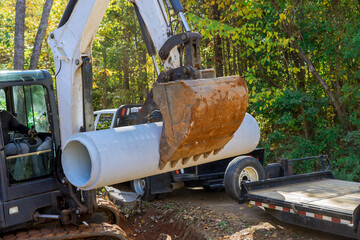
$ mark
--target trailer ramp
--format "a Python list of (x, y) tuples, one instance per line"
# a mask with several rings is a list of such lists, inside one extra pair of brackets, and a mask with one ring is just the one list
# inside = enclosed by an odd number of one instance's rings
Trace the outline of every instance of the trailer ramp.
[(242, 184), (242, 193), (239, 203), (248, 202), (253, 205), (261, 207), (268, 212), (281, 221), (330, 233), (352, 238), (360, 239), (357, 235), (360, 215), (360, 183), (339, 180), (335, 180), (333, 174), (329, 171), (322, 171), (320, 172), (289, 176)]

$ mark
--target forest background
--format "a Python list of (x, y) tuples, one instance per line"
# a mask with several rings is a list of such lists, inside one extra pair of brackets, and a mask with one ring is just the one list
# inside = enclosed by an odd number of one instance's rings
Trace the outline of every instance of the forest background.
[[(261, 141), (260, 146), (266, 148), (266, 162), (273, 162), (281, 158), (295, 158), (325, 154), (329, 155), (335, 175), (340, 178), (360, 182), (360, 62), (360, 0), (183, 0), (187, 18), (193, 31), (199, 32), (203, 35), (202, 48), (202, 64), (208, 68), (215, 67), (218, 76), (239, 74), (246, 80), (249, 91), (249, 111), (257, 120), (261, 129)], [(128, 103), (143, 103), (156, 77), (151, 58), (148, 57), (131, 3), (124, 0), (112, 0), (93, 44), (94, 98), (94, 109), (115, 108)], [(55, 76), (55, 70), (51, 52), (46, 40), (49, 33), (57, 27), (67, 3), (65, 0), (13, 0), (0, 2), (0, 69), (46, 69)], [(303, 172), (315, 169), (310, 161), (295, 166), (296, 170)]]

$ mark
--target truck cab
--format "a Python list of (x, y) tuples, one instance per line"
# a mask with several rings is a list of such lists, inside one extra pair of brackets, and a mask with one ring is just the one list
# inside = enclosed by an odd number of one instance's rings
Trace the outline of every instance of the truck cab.
[(126, 105), (122, 105), (118, 108), (114, 109), (109, 109), (99, 110), (94, 112), (94, 126), (95, 130), (100, 130), (113, 128), (117, 127), (133, 125), (137, 114), (141, 109), (142, 105), (138, 104), (124, 104)]

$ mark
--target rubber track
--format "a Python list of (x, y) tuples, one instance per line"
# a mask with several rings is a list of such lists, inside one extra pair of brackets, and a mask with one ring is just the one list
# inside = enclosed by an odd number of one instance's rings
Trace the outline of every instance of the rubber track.
[(24, 239), (33, 240), (45, 240), (43, 239), (52, 240), (56, 240), (79, 239), (91, 239), (99, 237), (105, 237), (108, 239), (112, 239), (127, 240), (126, 234), (119, 226), (112, 224), (104, 223), (99, 224), (89, 224), (89, 226), (81, 225), (82, 226), (70, 227), (45, 228), (38, 230), (33, 230), (18, 232), (15, 234), (9, 234), (0, 239), (9, 240), (26, 240)]
[[(125, 232), (116, 224), (104, 223), (93, 223), (88, 226), (83, 225), (79, 226), (68, 226), (48, 228), (43, 228), (38, 230), (34, 229), (26, 231), (22, 231), (8, 234), (0, 238), (6, 240), (45, 240), (43, 239), (52, 240), (82, 239), (94, 239), (102, 237), (105, 239), (113, 239), (126, 240), (128, 239)], [(117, 216), (122, 217), (117, 207), (111, 202), (102, 198), (97, 198), (97, 202), (99, 206), (110, 211)], [(119, 218), (115, 220), (118, 225), (119, 222)], [(111, 218), (109, 215), (109, 221)]]
[(111, 217), (112, 216), (107, 216), (107, 222), (109, 223), (112, 221), (110, 220), (115, 220), (114, 224), (115, 224), (119, 225), (120, 221), (120, 218), (122, 221), (126, 221), (124, 217), (114, 203), (110, 201), (103, 198), (97, 197), (97, 202), (99, 210), (100, 209), (105, 209), (109, 211), (114, 215), (116, 219), (112, 219)]

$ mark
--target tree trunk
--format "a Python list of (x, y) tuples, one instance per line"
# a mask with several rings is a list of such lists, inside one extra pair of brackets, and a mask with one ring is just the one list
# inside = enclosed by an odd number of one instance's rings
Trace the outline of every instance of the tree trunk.
[(348, 123), (345, 119), (345, 115), (342, 111), (341, 103), (335, 96), (328, 85), (323, 79), (315, 68), (312, 63), (305, 54), (295, 42), (292, 42), (292, 46), (299, 51), (299, 56), (305, 61), (314, 77), (315, 77), (322, 86), (329, 97), (337, 115), (342, 122), (350, 129), (350, 127)]
[(124, 74), (123, 87), (125, 90), (129, 90), (130, 89), (129, 82), (129, 62), (127, 50), (125, 49), (123, 61), (123, 70)]
[(24, 38), (25, 22), (25, 18), (26, 0), (17, 0), (16, 5), (16, 10), (15, 8), (16, 13), (15, 20), (15, 28), (14, 47), (14, 70), (23, 70), (24, 68)]
[(106, 109), (108, 108), (107, 95), (107, 59), (106, 44), (104, 44), (103, 47), (103, 78), (102, 82), (103, 88), (103, 105), (104, 109)]
[[(123, 73), (122, 60), (121, 58), (117, 58), (117, 62), (118, 78), (118, 84), (119, 86), (123, 86)], [(121, 90), (121, 87), (120, 88)]]
[(141, 78), (141, 83), (140, 87), (142, 94), (140, 97), (140, 101), (143, 102), (144, 102), (147, 97), (149, 93), (147, 86), (148, 86), (148, 79), (146, 67), (147, 57), (147, 53), (146, 49), (143, 49), (141, 56), (140, 67), (140, 69), (143, 69), (144, 73), (140, 74)]
[[(305, 92), (306, 90), (306, 77), (305, 64), (296, 53), (291, 53), (292, 57), (294, 61), (295, 66), (300, 70), (297, 74), (298, 83), (295, 87), (301, 91), (301, 92)], [(313, 133), (311, 125), (311, 122), (309, 122), (305, 114), (305, 110), (303, 105), (301, 102), (300, 106), (301, 114), (303, 117), (303, 122), (305, 138), (308, 139), (312, 139)]]
[(216, 73), (217, 77), (219, 77), (223, 76), (223, 61), (222, 46), (221, 48), (222, 43), (222, 39), (218, 36), (217, 35), (214, 39), (214, 45), (215, 61), (215, 65)]
[[(220, 36), (218, 35), (217, 34), (214, 38), (214, 45), (215, 65), (216, 75), (217, 77), (222, 76), (223, 76), (223, 61), (222, 44), (222, 40)], [(218, 7), (218, 3), (215, 2), (213, 5), (212, 14), (212, 20), (216, 20), (219, 21), (220, 19), (220, 12)]]
[(41, 51), (43, 40), (45, 36), (46, 30), (48, 25), (48, 21), (50, 13), (51, 8), (54, 0), (46, 0), (46, 1), (43, 8), (42, 16), (37, 33), (35, 39), (33, 50), (30, 62), (30, 66), (29, 69), (37, 69), (39, 59)]
[(233, 58), (232, 67), (232, 73), (230, 74), (235, 75), (236, 73), (237, 66), (236, 59), (236, 53), (234, 43), (232, 46), (232, 53), (233, 55), (232, 60)]
[(231, 47), (230, 38), (227, 38), (226, 44), (227, 54), (227, 60), (228, 70), (228, 74), (226, 75), (233, 75), (232, 67), (231, 62)]
[(236, 55), (237, 59), (236, 57), (237, 65), (238, 75), (242, 76), (244, 71), (245, 71), (244, 68), (246, 67), (242, 67), (245, 65), (245, 61), (242, 61), (241, 56), (241, 51), (240, 53), (239, 48), (236, 48)]
[[(341, 89), (340, 82), (340, 58), (339, 54), (340, 55), (338, 50), (337, 49), (336, 56), (336, 62), (335, 79), (335, 86), (336, 94), (338, 98), (341, 98), (341, 94), (340, 89)], [(339, 47), (336, 48), (339, 49)]]

